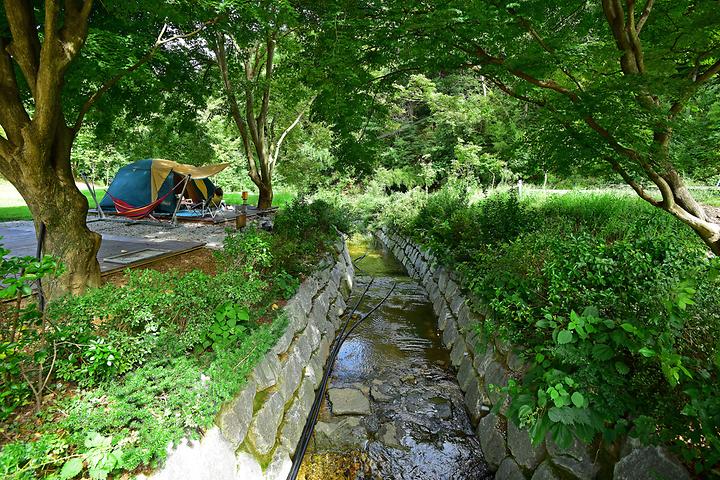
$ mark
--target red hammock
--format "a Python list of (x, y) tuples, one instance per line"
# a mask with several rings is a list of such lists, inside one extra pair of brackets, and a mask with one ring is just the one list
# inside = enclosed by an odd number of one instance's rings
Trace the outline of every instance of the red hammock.
[(108, 193), (108, 195), (112, 200), (115, 206), (117, 213), (126, 217), (137, 220), (150, 216), (151, 212), (159, 205), (174, 191), (177, 185), (161, 197), (146, 206), (138, 207), (131, 205), (124, 201), (114, 197)]

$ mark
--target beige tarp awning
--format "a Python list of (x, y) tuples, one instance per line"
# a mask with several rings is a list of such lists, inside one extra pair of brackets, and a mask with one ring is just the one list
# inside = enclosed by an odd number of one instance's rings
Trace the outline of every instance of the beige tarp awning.
[[(217, 174), (229, 166), (229, 163), (202, 166), (200, 167), (184, 164), (169, 160), (159, 159), (153, 159), (151, 170), (151, 177), (152, 201), (157, 199), (159, 190), (167, 178), (171, 171), (181, 175), (190, 175), (191, 180), (200, 180)], [(204, 183), (200, 182), (196, 182), (196, 184), (206, 197), (208, 196)]]

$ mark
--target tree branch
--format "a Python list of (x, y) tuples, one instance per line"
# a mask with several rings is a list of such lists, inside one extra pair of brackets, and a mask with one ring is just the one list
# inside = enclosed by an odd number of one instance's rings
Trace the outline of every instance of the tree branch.
[(34, 98), (36, 94), (36, 85), (38, 72), (40, 65), (40, 52), (41, 48), (38, 33), (37, 23), (34, 15), (33, 4), (32, 0), (4, 0), (4, 7), (13, 40), (7, 49), (20, 68)]
[(10, 55), (6, 48), (7, 44), (5, 39), (0, 38), (0, 124), (5, 132), (9, 141), (16, 145), (20, 145), (22, 141), (21, 134), (21, 129), (31, 121), (22, 103), (16, 77)]
[(277, 161), (282, 144), (287, 135), (297, 126), (304, 114), (310, 107), (315, 100), (318, 95), (314, 95), (308, 104), (298, 115), (291, 125), (284, 130), (270, 155), (270, 170), (272, 171)]
[(695, 84), (701, 84), (708, 80), (713, 76), (720, 72), (720, 60), (718, 60), (702, 73), (695, 78)]
[(513, 90), (508, 86), (494, 77), (492, 76), (487, 76), (493, 84), (506, 94), (512, 97), (525, 102), (534, 104), (541, 107), (545, 107), (546, 103), (541, 100), (537, 100), (521, 94), (519, 94)]
[(606, 160), (610, 163), (614, 171), (616, 171), (631, 188), (636, 192), (639, 197), (656, 207), (662, 207), (662, 202), (657, 200), (647, 193), (642, 186), (638, 184), (620, 164), (617, 160), (609, 156), (605, 156)]
[(196, 35), (209, 26), (217, 22), (219, 17), (202, 23), (198, 28), (187, 34), (178, 34), (162, 39), (168, 29), (168, 25), (164, 24), (155, 42), (147, 53), (134, 64), (128, 67), (109, 79), (91, 95), (87, 98), (80, 109), (73, 127), (73, 131), (77, 134), (84, 120), (85, 115), (99, 99), (125, 76), (132, 73), (151, 60), (159, 48), (169, 43), (182, 39), (186, 39)]
[(636, 29), (637, 34), (639, 35), (651, 12), (654, 4), (654, 0), (647, 0), (646, 4), (640, 17), (637, 22)]
[[(535, 29), (532, 25), (527, 19), (517, 16), (519, 22), (527, 29), (530, 34), (543, 49), (548, 53), (555, 57), (556, 57), (556, 53), (554, 49), (548, 45)], [(580, 83), (575, 76), (570, 73), (571, 72), (558, 64), (559, 69), (577, 86), (580, 91), (584, 91)]]
[(535, 77), (522, 70), (515, 68), (507, 67), (505, 59), (493, 56), (488, 53), (482, 48), (478, 47), (475, 51), (475, 55), (479, 57), (488, 63), (502, 67), (511, 74), (532, 84), (540, 88), (552, 90), (567, 97), (572, 101), (575, 102), (579, 100), (578, 95), (574, 92), (564, 87), (553, 80), (543, 80)]
[(269, 108), (269, 103), (271, 87), (271, 83), (273, 76), (273, 67), (275, 47), (275, 41), (274, 34), (268, 34), (266, 42), (267, 46), (267, 52), (265, 66), (265, 83), (263, 91), (263, 97), (261, 105), (261, 108), (258, 119), (258, 125), (260, 133), (263, 136)]
[(217, 33), (216, 37), (215, 52), (228, 101), (230, 105), (231, 115), (240, 133), (248, 164), (250, 177), (256, 183), (260, 181), (250, 143), (247, 126), (241, 114), (238, 104), (233, 85), (229, 77), (229, 71), (227, 61), (227, 56), (224, 44), (225, 38), (221, 33)]

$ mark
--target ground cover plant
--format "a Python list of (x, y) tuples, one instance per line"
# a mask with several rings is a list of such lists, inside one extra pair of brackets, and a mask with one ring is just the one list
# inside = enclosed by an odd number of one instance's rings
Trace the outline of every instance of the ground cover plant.
[(512, 379), (503, 391), (511, 397), (510, 415), (516, 423), (529, 428), (534, 443), (541, 442), (549, 431), (558, 445), (569, 445), (576, 437), (588, 442), (602, 438), (609, 450), (628, 434), (646, 443), (671, 445), (691, 468), (704, 475), (720, 473), (720, 344), (718, 260), (708, 258), (704, 245), (671, 216), (660, 216), (631, 196), (575, 194), (520, 199), (513, 193), (493, 195), (470, 206), (468, 192), (462, 188), (447, 187), (432, 195), (406, 193), (387, 203), (380, 215), (384, 222), (432, 250), (442, 262), (462, 274), (477, 308), (489, 315), (478, 329), (485, 340), (498, 336), (523, 348), (522, 356), (530, 365), (522, 380)]
[[(277, 234), (251, 228), (227, 234), (223, 249), (215, 255), (217, 273), (211, 276), (198, 270), (185, 274), (147, 270), (129, 271), (125, 286), (108, 284), (79, 296), (66, 296), (52, 302), (42, 315), (32, 303), (21, 311), (7, 305), (5, 313), (16, 320), (17, 328), (2, 332), (2, 395), (0, 473), (5, 478), (74, 478), (82, 474), (93, 479), (154, 466), (165, 457), (167, 446), (185, 436), (196, 437), (211, 424), (220, 406), (241, 388), (247, 375), (283, 332), (287, 322), (280, 307), (338, 237), (336, 226), (342, 226), (341, 218), (330, 205), (297, 201), (277, 216)], [(23, 272), (24, 276), (1, 291), (6, 298), (15, 298), (36, 276), (58, 274), (58, 264), (48, 257), (43, 263), (28, 259), (3, 261), (3, 273)], [(32, 380), (40, 377), (40, 387)]]

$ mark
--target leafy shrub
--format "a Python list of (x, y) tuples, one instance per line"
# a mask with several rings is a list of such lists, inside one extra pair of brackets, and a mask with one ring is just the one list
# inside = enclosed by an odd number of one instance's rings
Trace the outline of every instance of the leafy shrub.
[(0, 300), (7, 300), (0, 308), (0, 383), (3, 387), (0, 393), (0, 421), (5, 420), (18, 408), (28, 403), (30, 396), (34, 394), (36, 409), (40, 406), (48, 381), (43, 379), (52, 373), (52, 353), (55, 347), (47, 341), (48, 326), (32, 300), (23, 305), (22, 296), (32, 294), (32, 284), (45, 277), (60, 275), (63, 270), (62, 265), (49, 255), (39, 260), (32, 257), (9, 257), (10, 251), (0, 246), (0, 277), (2, 281), (0, 288)]
[(297, 275), (308, 272), (316, 265), (319, 254), (326, 251), (329, 244), (336, 242), (338, 238), (337, 230), (345, 232), (350, 231), (351, 224), (346, 214), (340, 209), (322, 200), (311, 202), (304, 198), (297, 198), (275, 217), (272, 251), (278, 262), (278, 269), (282, 269), (292, 275)]
[(486, 341), (497, 335), (524, 348), (522, 354), (530, 366), (520, 382), (512, 379), (504, 391), (512, 396), (509, 413), (515, 422), (529, 428), (535, 442), (541, 441), (549, 431), (560, 446), (569, 445), (576, 436), (588, 442), (600, 436), (608, 443), (629, 434), (647, 443), (672, 444), (698, 472), (706, 471), (720, 462), (720, 349), (717, 341), (720, 325), (717, 262), (708, 262), (704, 246), (684, 225), (633, 198), (609, 195), (568, 195), (539, 199), (519, 199), (511, 194), (494, 195), (470, 206), (463, 189), (448, 187), (430, 196), (413, 221), (394, 225), (434, 251), (443, 262), (463, 274), (466, 285), (491, 313), (479, 328)]

